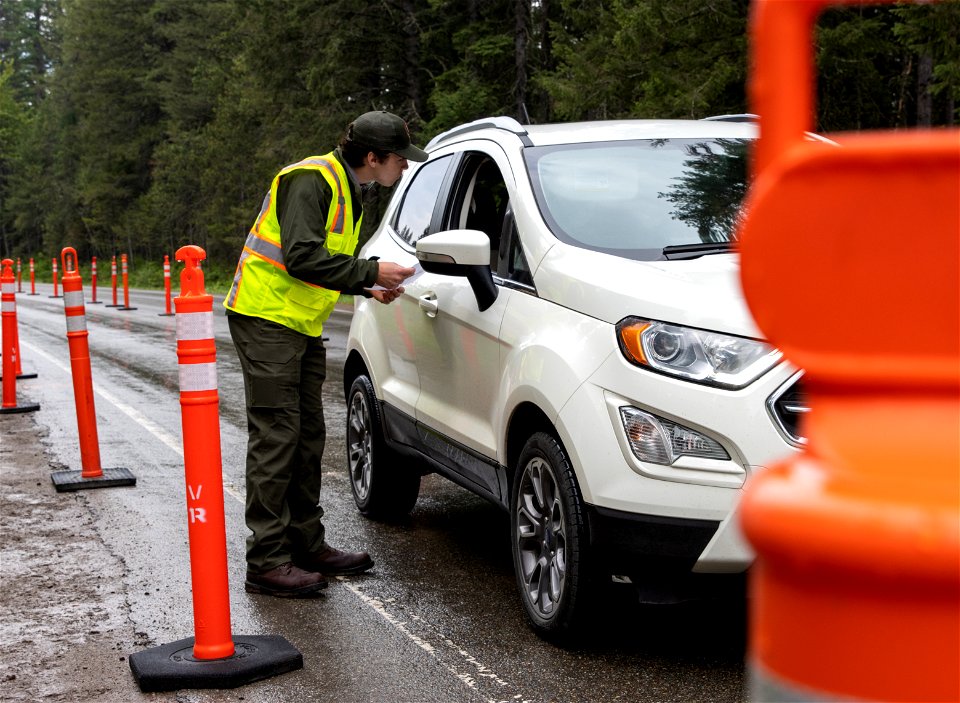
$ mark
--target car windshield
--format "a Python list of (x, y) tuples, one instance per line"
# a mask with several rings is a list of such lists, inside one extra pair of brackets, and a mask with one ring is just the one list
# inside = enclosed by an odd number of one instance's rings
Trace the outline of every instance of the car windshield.
[(548, 226), (559, 239), (575, 246), (638, 260), (658, 260), (668, 258), (663, 249), (686, 245), (721, 244), (706, 251), (724, 251), (722, 244), (733, 241), (747, 182), (747, 151), (750, 139), (658, 139), (532, 147), (523, 150), (538, 204)]

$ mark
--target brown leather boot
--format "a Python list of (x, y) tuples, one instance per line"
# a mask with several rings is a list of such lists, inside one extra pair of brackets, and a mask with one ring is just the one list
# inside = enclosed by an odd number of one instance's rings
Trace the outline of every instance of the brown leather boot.
[(297, 567), (292, 562), (288, 562), (260, 574), (256, 574), (247, 570), (245, 586), (246, 592), (282, 597), (298, 598), (311, 595), (327, 587), (328, 583), (321, 573), (306, 571)]
[(306, 570), (318, 572), (327, 576), (354, 574), (360, 573), (368, 570), (374, 566), (374, 562), (366, 551), (358, 552), (347, 552), (327, 546), (321, 551), (304, 555), (296, 560), (297, 565)]

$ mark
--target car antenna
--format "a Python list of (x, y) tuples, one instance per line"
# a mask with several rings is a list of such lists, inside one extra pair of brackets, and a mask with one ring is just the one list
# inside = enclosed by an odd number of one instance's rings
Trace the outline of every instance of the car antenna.
[(531, 123), (528, 111), (526, 106), (525, 101), (520, 103), (520, 107), (522, 111), (523, 124), (530, 125)]

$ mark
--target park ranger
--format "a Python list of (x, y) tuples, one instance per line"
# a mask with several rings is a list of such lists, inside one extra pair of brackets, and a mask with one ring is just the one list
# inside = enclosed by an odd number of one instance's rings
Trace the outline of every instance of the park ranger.
[(244, 245), (231, 289), (225, 301), (230, 332), (239, 356), (244, 379), (249, 434), (246, 467), (246, 523), (252, 534), (247, 539), (246, 591), (284, 597), (302, 597), (326, 587), (326, 576), (364, 572), (374, 565), (368, 552), (345, 552), (327, 545), (319, 500), (325, 433), (321, 389), (326, 373), (326, 353), (320, 333), (341, 292), (369, 296), (387, 305), (403, 293), (402, 282), (414, 271), (397, 263), (355, 258), (362, 219), (361, 187), (372, 182), (389, 188), (397, 182), (410, 161), (425, 161), (428, 154), (412, 144), (406, 122), (392, 113), (377, 111), (363, 114), (351, 123), (336, 150), (286, 166), (275, 177)]

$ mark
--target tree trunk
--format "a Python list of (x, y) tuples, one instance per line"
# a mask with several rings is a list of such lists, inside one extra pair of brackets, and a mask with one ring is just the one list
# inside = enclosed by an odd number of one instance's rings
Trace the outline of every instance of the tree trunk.
[(527, 48), (530, 11), (529, 0), (514, 0), (515, 20), (514, 38), (516, 79), (515, 84), (515, 102), (517, 119), (522, 123), (526, 124), (530, 122), (526, 107), (527, 93)]
[(933, 58), (929, 52), (925, 52), (919, 58), (918, 64), (917, 99), (917, 127), (930, 127), (932, 123), (932, 96), (929, 89), (933, 74)]
[(413, 0), (403, 0), (402, 4), (405, 56), (404, 77), (406, 97), (406, 101), (409, 106), (409, 114), (403, 115), (411, 125), (414, 130), (421, 128), (422, 120), (420, 116), (422, 107), (421, 100), (419, 77), (420, 69), (420, 35), (417, 21), (415, 4)]

